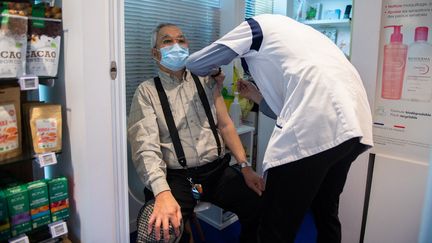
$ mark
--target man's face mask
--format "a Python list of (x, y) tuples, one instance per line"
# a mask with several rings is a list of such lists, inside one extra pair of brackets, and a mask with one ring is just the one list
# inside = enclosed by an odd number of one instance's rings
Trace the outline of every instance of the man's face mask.
[(160, 48), (161, 57), (160, 64), (169, 69), (173, 71), (178, 71), (184, 68), (186, 60), (189, 55), (189, 49), (185, 47), (183, 47), (176, 43), (176, 44)]

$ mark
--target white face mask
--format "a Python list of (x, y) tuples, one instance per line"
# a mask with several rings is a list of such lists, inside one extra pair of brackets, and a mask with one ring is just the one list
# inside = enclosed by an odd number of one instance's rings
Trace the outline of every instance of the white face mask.
[(178, 71), (184, 68), (186, 60), (189, 55), (189, 49), (185, 47), (183, 47), (176, 43), (176, 44), (160, 48), (161, 58), (160, 64), (165, 67), (173, 71)]

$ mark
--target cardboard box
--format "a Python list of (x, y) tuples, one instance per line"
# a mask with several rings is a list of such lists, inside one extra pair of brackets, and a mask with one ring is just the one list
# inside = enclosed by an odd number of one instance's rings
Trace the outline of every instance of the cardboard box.
[(52, 222), (58, 221), (69, 217), (69, 209), (68, 186), (68, 182), (66, 177), (58, 177), (60, 178), (53, 179), (48, 181), (49, 194), (50, 204), (51, 216)]
[(41, 226), (49, 224), (51, 222), (51, 218), (49, 206), (48, 189), (46, 182), (42, 180), (31, 182), (27, 184), (28, 195), (29, 195), (30, 212), (32, 224), (32, 228), (35, 229)]
[(25, 184), (17, 186), (7, 188), (5, 191), (8, 207), (8, 211), (10, 218), (11, 228), (11, 232), (12, 236), (16, 236), (22, 233), (27, 232), (31, 230), (31, 224), (29, 206), (29, 200), (27, 190), (27, 186)]
[(5, 194), (3, 190), (0, 190), (0, 241), (7, 240), (10, 236), (10, 225), (8, 215), (8, 209)]

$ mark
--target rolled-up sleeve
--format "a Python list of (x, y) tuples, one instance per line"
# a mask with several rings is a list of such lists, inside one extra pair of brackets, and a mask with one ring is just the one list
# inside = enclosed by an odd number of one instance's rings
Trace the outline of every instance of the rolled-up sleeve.
[(145, 185), (150, 187), (154, 194), (155, 195), (163, 191), (170, 190), (170, 189), (166, 180), (166, 164), (162, 159), (162, 155), (159, 143), (159, 130), (154, 109), (150, 97), (150, 93), (142, 83), (135, 92), (131, 105), (128, 121), (128, 137), (131, 147), (132, 160), (138, 174)]

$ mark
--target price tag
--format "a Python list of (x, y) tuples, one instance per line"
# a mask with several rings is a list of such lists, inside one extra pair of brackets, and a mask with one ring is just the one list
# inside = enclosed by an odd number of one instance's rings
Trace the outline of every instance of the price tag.
[(52, 223), (48, 225), (52, 238), (55, 238), (59, 236), (64, 235), (68, 233), (68, 231), (67, 227), (66, 222), (62, 221), (59, 221)]
[(33, 75), (27, 75), (20, 77), (18, 82), (19, 82), (22, 91), (23, 90), (31, 90), (38, 89), (39, 87), (39, 80), (37, 76)]
[(57, 161), (55, 153), (51, 152), (53, 153), (38, 154), (37, 157), (39, 163), (41, 168), (47, 166), (55, 164), (57, 164)]
[(29, 238), (25, 235), (19, 235), (19, 236), (9, 239), (9, 241), (7, 242), (12, 243), (29, 243)]

